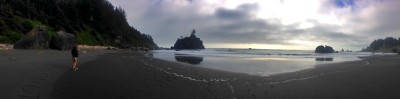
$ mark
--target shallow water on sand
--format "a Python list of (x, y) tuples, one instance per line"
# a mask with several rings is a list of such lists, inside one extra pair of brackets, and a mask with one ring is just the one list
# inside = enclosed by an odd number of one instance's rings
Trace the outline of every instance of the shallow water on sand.
[(274, 50), (270, 51), (266, 50), (242, 50), (236, 51), (233, 49), (226, 50), (214, 49), (209, 50), (201, 50), (197, 51), (189, 50), (184, 51), (162, 50), (155, 50), (148, 56), (169, 61), (179, 62), (196, 66), (226, 71), (242, 73), (253, 75), (267, 76), (273, 74), (292, 72), (312, 68), (321, 64), (326, 64), (360, 60), (359, 56), (368, 56), (370, 53), (360, 53), (356, 52), (350, 53), (320, 54), (316, 54), (311, 51), (289, 51), (279, 50), (281, 51)]

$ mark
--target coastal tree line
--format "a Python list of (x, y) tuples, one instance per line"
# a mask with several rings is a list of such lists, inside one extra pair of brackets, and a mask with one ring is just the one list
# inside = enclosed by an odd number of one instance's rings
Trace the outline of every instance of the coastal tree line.
[(137, 46), (154, 48), (158, 46), (153, 42), (153, 38), (149, 34), (144, 34), (134, 28), (127, 23), (125, 11), (119, 7), (114, 7), (111, 3), (106, 0), (0, 0), (0, 43), (14, 43), (20, 39), (24, 34), (32, 30), (34, 27), (45, 26), (49, 32), (50, 35), (54, 35), (55, 31), (63, 30), (69, 33), (76, 34), (79, 44), (94, 45), (112, 45), (122, 47), (132, 47)]
[(400, 37), (397, 39), (393, 37), (387, 37), (384, 39), (377, 39), (372, 42), (367, 48), (362, 49), (362, 51), (369, 51), (373, 52), (378, 51), (387, 51), (385, 52), (392, 51), (392, 52), (395, 51), (400, 50), (399, 47), (400, 49)]

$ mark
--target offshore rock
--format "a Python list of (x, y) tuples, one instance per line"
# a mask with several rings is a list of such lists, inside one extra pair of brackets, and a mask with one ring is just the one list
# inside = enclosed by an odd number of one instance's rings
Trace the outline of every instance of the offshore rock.
[(195, 49), (205, 49), (205, 48), (202, 41), (201, 42), (200, 38), (197, 38), (195, 34), (196, 32), (197, 31), (193, 30), (191, 36), (189, 37), (182, 38), (184, 37), (178, 38), (176, 42), (172, 48), (173, 49), (177, 50), (184, 49), (190, 49), (188, 50)]
[(316, 46), (315, 53), (334, 53), (335, 52), (331, 46), (328, 46), (324, 45), (326, 46), (321, 45), (317, 47)]

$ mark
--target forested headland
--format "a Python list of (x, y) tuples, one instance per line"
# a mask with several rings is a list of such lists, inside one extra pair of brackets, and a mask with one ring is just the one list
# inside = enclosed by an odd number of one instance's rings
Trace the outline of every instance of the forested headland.
[(362, 51), (375, 52), (395, 52), (400, 51), (400, 36), (399, 39), (397, 39), (393, 37), (387, 37), (384, 39), (377, 39), (372, 42), (367, 48), (362, 49)]
[(0, 0), (0, 43), (7, 43), (12, 44), (19, 40), (23, 35), (37, 27), (45, 26), (50, 36), (54, 35), (56, 32), (61, 30), (73, 34), (77, 37), (78, 44), (93, 45), (110, 45), (124, 48), (135, 47), (141, 47), (156, 48), (157, 46), (153, 41), (153, 39), (150, 35), (142, 33), (127, 23), (125, 11), (122, 8), (114, 7), (111, 3), (106, 0)]

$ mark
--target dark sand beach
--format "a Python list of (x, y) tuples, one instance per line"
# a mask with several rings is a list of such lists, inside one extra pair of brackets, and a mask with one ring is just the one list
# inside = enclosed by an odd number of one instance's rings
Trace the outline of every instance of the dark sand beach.
[[(50, 99), (49, 97), (52, 89), (52, 85), (60, 76), (66, 72), (71, 70), (72, 58), (70, 51), (43, 50), (42, 50), (2, 50), (0, 53), (0, 91), (0, 99), (29, 99), (33, 98), (38, 99)], [(78, 64), (80, 65), (83, 63), (91, 61), (96, 59), (97, 55), (107, 53), (111, 53), (115, 51), (98, 50), (82, 49), (80, 57)]]
[(204, 99), (212, 98), (221, 99), (311, 99), (375, 99), (377, 98), (392, 99), (400, 98), (397, 92), (400, 92), (400, 79), (398, 79), (400, 67), (400, 56), (380, 56), (366, 57), (359, 61), (320, 65), (314, 68), (290, 73), (272, 75), (267, 77), (250, 75), (245, 74), (221, 71), (161, 60), (148, 57), (151, 53), (127, 51), (107, 51), (88, 51), (80, 57), (79, 64), (80, 68), (76, 73), (70, 70), (71, 61), (70, 56), (68, 51), (21, 51), (1, 52), (0, 64), (1, 92), (0, 99), (7, 99), (31, 98), (42, 99), (85, 99), (89, 98), (106, 99)]

